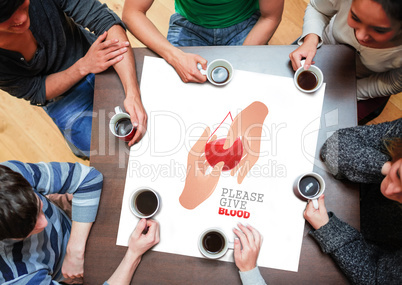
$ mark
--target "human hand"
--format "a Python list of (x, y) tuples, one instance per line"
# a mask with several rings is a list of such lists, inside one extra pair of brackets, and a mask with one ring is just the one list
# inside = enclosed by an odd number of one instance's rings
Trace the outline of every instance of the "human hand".
[(246, 227), (239, 223), (238, 226), (241, 231), (237, 229), (233, 229), (234, 233), (238, 236), (239, 239), (236, 238), (234, 242), (234, 253), (235, 263), (241, 272), (248, 271), (254, 269), (257, 265), (257, 260), (260, 250), (262, 243), (262, 237), (258, 231), (249, 225)]
[(66, 278), (65, 282), (69, 284), (82, 284), (83, 273), (84, 271), (84, 256), (85, 252), (86, 244), (92, 225), (92, 223), (77, 222), (73, 220), (72, 222), (70, 236), (67, 244), (65, 258), (64, 256), (62, 267), (62, 275)]
[(196, 54), (186, 53), (178, 49), (177, 53), (169, 63), (173, 66), (179, 76), (184, 83), (194, 82), (195, 83), (204, 83), (207, 79), (206, 75), (203, 75), (197, 67), (197, 64), (200, 63), (203, 69), (207, 69), (207, 60), (200, 56)]
[(142, 218), (138, 223), (136, 227), (132, 233), (129, 239), (128, 247), (128, 251), (135, 256), (139, 258), (148, 250), (155, 245), (159, 243), (160, 239), (159, 228), (159, 224), (156, 220), (146, 219)]
[(129, 239), (128, 246), (126, 253), (118, 267), (107, 281), (107, 283), (112, 285), (117, 284), (119, 285), (124, 284), (130, 284), (133, 275), (135, 271), (141, 260), (143, 254), (148, 250), (155, 245), (159, 243), (160, 238), (159, 229), (159, 225), (157, 221), (149, 219), (141, 219), (131, 234)]
[(128, 48), (130, 45), (128, 41), (121, 42), (117, 39), (110, 40), (106, 40), (107, 32), (102, 33), (97, 39), (91, 46), (84, 57), (79, 60), (80, 64), (80, 69), (84, 76), (90, 73), (99, 73), (104, 71), (113, 65), (119, 62), (124, 58), (123, 54), (127, 52)]
[(304, 218), (309, 222), (312, 227), (316, 230), (320, 228), (329, 222), (329, 219), (327, 211), (325, 205), (324, 201), (325, 195), (321, 195), (318, 199), (318, 203), (319, 207), (318, 209), (315, 209), (310, 199), (308, 202), (306, 208), (304, 212)]
[(135, 96), (128, 93), (124, 101), (124, 107), (126, 111), (130, 114), (132, 124), (134, 128), (136, 128), (134, 136), (128, 144), (128, 146), (132, 146), (137, 142), (145, 135), (147, 128), (147, 115), (142, 103), (141, 99), (139, 95)]
[(313, 60), (317, 50), (317, 46), (319, 41), (319, 37), (317, 35), (313, 34), (308, 34), (304, 39), (304, 41), (302, 45), (297, 48), (297, 49), (290, 53), (289, 57), (291, 61), (293, 70), (296, 71), (301, 65), (301, 60), (305, 57), (304, 68), (306, 71), (310, 66), (310, 65), (315, 63)]
[(231, 125), (224, 145), (224, 149), (227, 149), (232, 146), (234, 142), (238, 137), (242, 137), (243, 149), (245, 154), (239, 163), (231, 171), (231, 175), (233, 176), (238, 172), (237, 180), (240, 185), (247, 174), (258, 160), (260, 152), (261, 134), (264, 121), (268, 113), (268, 109), (264, 103), (256, 101), (243, 110), (236, 116)]
[(76, 283), (78, 281), (82, 280), (83, 276), (84, 268), (84, 253), (80, 252), (81, 251), (76, 251), (73, 245), (69, 244), (68, 248), (67, 246), (66, 254), (63, 261), (62, 270), (63, 277), (69, 280), (68, 284)]
[[(205, 157), (205, 146), (210, 135), (210, 130), (208, 126), (199, 139), (194, 145), (188, 154), (187, 167), (187, 174), (184, 188), (179, 200), (182, 206), (187, 209), (193, 209), (206, 200), (213, 192), (219, 180), (221, 171), (224, 164), (223, 162), (217, 163), (209, 174), (205, 174), (208, 168), (208, 164)], [(210, 141), (213, 141), (217, 136), (213, 136)]]

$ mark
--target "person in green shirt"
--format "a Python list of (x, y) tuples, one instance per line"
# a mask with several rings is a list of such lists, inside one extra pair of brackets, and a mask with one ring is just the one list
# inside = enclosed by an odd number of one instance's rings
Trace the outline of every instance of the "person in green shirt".
[(123, 9), (122, 18), (130, 32), (145, 45), (166, 60), (169, 64), (173, 66), (183, 82), (192, 82), (201, 83), (206, 81), (206, 76), (201, 74), (197, 67), (199, 62), (204, 70), (207, 66), (207, 60), (197, 54), (185, 53), (176, 47), (180, 46), (208, 46), (231, 45), (265, 45), (270, 40), (281, 21), (284, 4), (284, 0), (201, 0), (197, 1), (181, 0), (175, 0), (175, 13), (170, 17), (169, 29), (167, 39), (163, 36), (152, 22), (147, 18), (146, 13), (154, 2), (153, 0), (126, 0)]

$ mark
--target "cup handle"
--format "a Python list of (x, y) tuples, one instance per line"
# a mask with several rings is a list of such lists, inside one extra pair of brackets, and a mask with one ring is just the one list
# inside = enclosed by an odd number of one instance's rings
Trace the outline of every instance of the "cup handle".
[(200, 71), (202, 75), (206, 75), (206, 70), (202, 69), (202, 67), (200, 63), (197, 63), (197, 67), (199, 71)]
[(121, 106), (117, 106), (116, 105), (115, 110), (116, 115), (118, 113), (122, 113), (123, 112), (121, 108), (119, 107)]
[(319, 208), (318, 201), (318, 199), (314, 199), (310, 200), (313, 202), (313, 205), (316, 210), (320, 209)]
[(228, 249), (232, 249), (233, 251), (234, 247), (234, 242), (228, 242)]

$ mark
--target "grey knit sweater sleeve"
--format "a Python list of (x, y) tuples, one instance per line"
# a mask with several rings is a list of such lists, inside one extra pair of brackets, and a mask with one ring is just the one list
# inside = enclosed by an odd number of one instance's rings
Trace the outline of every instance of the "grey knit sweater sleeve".
[(344, 273), (353, 284), (362, 284), (366, 285), (373, 284), (385, 284), (389, 285), (396, 284), (401, 284), (402, 280), (402, 250), (388, 252), (381, 250), (375, 246), (366, 243), (362, 235), (355, 229), (339, 219), (331, 212), (329, 212), (330, 219), (328, 223), (319, 229), (314, 231), (309, 232), (317, 241), (324, 252), (330, 254), (335, 261)]
[(376, 125), (370, 125), (341, 129), (335, 132), (324, 144), (321, 150), (320, 156), (325, 163), (329, 171), (338, 179), (347, 179), (354, 182), (365, 183), (377, 183), (382, 181), (384, 177), (381, 173), (381, 167), (391, 158), (385, 153), (384, 140), (397, 137), (402, 137), (402, 118), (391, 122), (387, 122)]

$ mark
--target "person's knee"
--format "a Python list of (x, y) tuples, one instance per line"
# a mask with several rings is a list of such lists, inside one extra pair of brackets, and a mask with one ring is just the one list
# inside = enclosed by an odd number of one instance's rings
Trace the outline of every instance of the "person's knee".
[(64, 130), (63, 134), (65, 138), (68, 143), (70, 148), (74, 154), (78, 157), (84, 158), (85, 159), (89, 157), (91, 141), (92, 123), (93, 111), (86, 111), (79, 114), (76, 118), (72, 117), (69, 121)]

